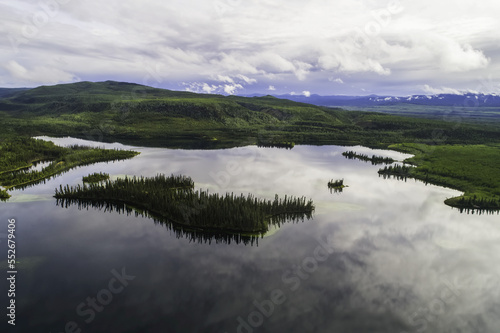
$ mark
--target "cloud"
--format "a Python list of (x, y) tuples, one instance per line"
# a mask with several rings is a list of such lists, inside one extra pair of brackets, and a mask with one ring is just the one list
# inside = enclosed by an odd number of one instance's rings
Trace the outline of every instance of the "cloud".
[(243, 86), (239, 84), (234, 84), (232, 85), (225, 85), (224, 88), (224, 92), (230, 95), (231, 95), (235, 94), (238, 89), (243, 89)]
[(18, 61), (10, 60), (4, 67), (13, 79), (14, 79), (22, 85), (31, 86), (39, 84), (55, 84), (65, 82), (76, 82), (81, 80), (73, 74), (67, 72), (54, 67), (42, 66), (35, 66), (31, 68), (27, 68), (17, 62)]
[(233, 83), (234, 83), (234, 81), (231, 77), (227, 76), (217, 75), (217, 76), (216, 80), (220, 82)]
[(335, 78), (335, 80), (332, 76), (332, 78), (329, 78), (329, 82), (330, 81), (335, 83), (344, 84), (344, 81), (340, 78)]
[[(448, 87), (459, 90), (476, 87), (478, 79), (500, 71), (500, 20), (500, 2), (486, 0), (479, 6), (466, 0), (405, 2), (402, 10), (392, 11), (387, 2), (343, 0), (327, 2), (321, 0), (280, 2), (265, 0), (247, 2), (231, 1), (214, 2), (197, 0), (147, 1), (140, 3), (132, 0), (86, 1), (57, 1), (59, 5), (43, 24), (33, 22), (34, 15), (42, 16), (44, 11), (39, 2), (22, 0), (1, 3), (3, 17), (0, 38), (0, 63), (4, 64), (0, 79), (2, 85), (17, 86), (71, 82), (79, 79), (90, 80), (112, 79), (144, 83), (171, 89), (179, 86), (204, 92), (227, 93), (249, 89), (265, 92), (271, 86), (285, 87), (289, 91), (309, 91), (328, 95), (334, 81), (337, 93), (356, 94), (361, 92), (411, 94), (415, 88), (427, 84), (432, 87)], [(348, 86), (340, 77), (350, 80)]]
[(257, 83), (257, 80), (255, 79), (251, 79), (244, 75), (240, 74), (236, 76), (238, 77), (237, 78), (241, 79), (242, 80), (246, 83), (248, 84), (252, 84)]
[(303, 91), (302, 94), (303, 95), (306, 97), (310, 97), (311, 96), (311, 92), (309, 91)]
[(271, 85), (268, 87), (269, 92), (270, 91), (275, 91), (276, 90), (275, 86)]
[(440, 60), (442, 69), (452, 72), (461, 72), (479, 69), (486, 68), (489, 63), (489, 59), (484, 55), (482, 51), (473, 49), (470, 44), (461, 45), (451, 42), (446, 45), (447, 49), (441, 54)]
[(461, 94), (461, 92), (455, 89), (446, 87), (434, 88), (426, 84), (420, 88), (426, 93), (435, 95), (440, 94), (457, 94), (457, 95)]
[(181, 84), (185, 87), (184, 90), (186, 91), (198, 93), (215, 94), (226, 94), (231, 95), (235, 94), (239, 90), (244, 88), (241, 84), (211, 84), (204, 82), (184, 82)]

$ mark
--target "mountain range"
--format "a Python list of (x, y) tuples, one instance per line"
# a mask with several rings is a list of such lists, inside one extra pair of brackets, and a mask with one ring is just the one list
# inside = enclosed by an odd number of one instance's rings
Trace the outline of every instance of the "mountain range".
[[(478, 107), (500, 107), (500, 95), (494, 94), (485, 94), (465, 93), (463, 94), (447, 94), (425, 95), (414, 95), (402, 97), (398, 96), (380, 96), (376, 95), (362, 96), (349, 96), (339, 95), (323, 96), (315, 94), (307, 95), (288, 94), (280, 95), (271, 95), (281, 99), (286, 99), (298, 102), (313, 104), (318, 106), (359, 107), (384, 106), (404, 104), (435, 106), (455, 106)], [(262, 94), (253, 94), (244, 96), (248, 97), (254, 97), (265, 96)]]

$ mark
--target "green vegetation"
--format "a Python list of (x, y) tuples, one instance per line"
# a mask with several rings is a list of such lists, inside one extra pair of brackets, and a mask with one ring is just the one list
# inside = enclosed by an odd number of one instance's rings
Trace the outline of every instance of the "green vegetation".
[(372, 163), (372, 165), (386, 164), (390, 164), (395, 162), (395, 160), (391, 158), (382, 156), (372, 155), (370, 158), (368, 155), (364, 154), (358, 154), (353, 151), (346, 151), (348, 152), (343, 152), (342, 155), (346, 157), (348, 159), (357, 159), (368, 162), (368, 161)]
[(55, 197), (60, 200), (59, 205), (67, 205), (73, 203), (96, 203), (100, 205), (114, 203), (128, 204), (158, 218), (162, 218), (179, 225), (198, 230), (237, 233), (262, 234), (268, 230), (270, 224), (278, 224), (292, 218), (305, 217), (310, 218), (314, 209), (313, 201), (308, 201), (304, 198), (285, 197), (281, 200), (277, 195), (273, 201), (258, 199), (251, 195), (245, 195), (236, 196), (232, 193), (224, 195), (210, 194), (205, 191), (193, 191), (194, 184), (191, 178), (183, 176), (170, 176), (158, 175), (153, 178), (136, 177), (107, 181), (104, 185), (94, 184), (72, 187), (67, 186), (56, 191)]
[(379, 175), (383, 175), (385, 177), (384, 178), (393, 176), (394, 177), (398, 179), (407, 179), (409, 176), (411, 179), (410, 171), (415, 168), (405, 165), (397, 165), (393, 166), (386, 166), (378, 171)]
[(339, 180), (335, 180), (335, 182), (333, 179), (328, 182), (328, 188), (330, 189), (331, 193), (332, 191), (336, 193), (338, 192), (342, 192), (345, 187), (347, 187), (347, 185), (344, 185), (344, 181), (343, 179)]
[(409, 153), (415, 154), (415, 156), (405, 161), (416, 166), (416, 168), (407, 168), (405, 176), (415, 178), (430, 183), (457, 189), (466, 193), (462, 196), (448, 199), (444, 202), (453, 207), (473, 209), (500, 209), (500, 145), (450, 145), (432, 146), (420, 144), (399, 144), (390, 146), (390, 148)]
[(98, 183), (109, 179), (111, 177), (108, 175), (110, 174), (98, 172), (100, 173), (94, 173), (83, 177), (83, 182), (86, 183)]
[(280, 148), (291, 149), (296, 145), (292, 142), (265, 142), (259, 141), (257, 145), (259, 146), (257, 147), (272, 148)]
[[(470, 121), (439, 109), (433, 119), (416, 118), (371, 112), (348, 111), (321, 107), (274, 98), (269, 96), (250, 98), (170, 91), (133, 84), (108, 81), (99, 83), (83, 82), (71, 84), (41, 87), (24, 91), (8, 92), (0, 100), (1, 140), (39, 135), (68, 136), (100, 141), (114, 141), (145, 146), (210, 149), (258, 144), (290, 147), (294, 144), (313, 144), (362, 145), (374, 148), (389, 148), (417, 153), (418, 157), (413, 162), (418, 168), (409, 171), (410, 176), (436, 184), (448, 186), (465, 192), (464, 202), (475, 207), (497, 199), (500, 188), (497, 168), (500, 145), (500, 127), (491, 125), (484, 119), (497, 118), (497, 114), (488, 114), (480, 122)], [(10, 166), (6, 168), (0, 162), (0, 171), (30, 166), (34, 161), (55, 160), (45, 157), (46, 153), (33, 149), (19, 161), (8, 161)], [(445, 203), (458, 206), (457, 199), (450, 199)], [(37, 174), (38, 180), (51, 174)], [(424, 109), (418, 109), (419, 113), (424, 116)]]
[[(20, 188), (38, 183), (56, 175), (76, 167), (91, 164), (98, 162), (106, 162), (130, 158), (136, 156), (138, 152), (119, 150), (110, 150), (97, 148), (93, 148), (75, 145), (67, 148), (57, 146), (51, 142), (26, 138), (17, 138), (0, 143), (0, 185), (9, 188)], [(33, 163), (41, 161), (52, 162), (39, 171), (32, 169)]]
[(356, 110), (379, 112), (393, 115), (417, 118), (423, 118), (440, 121), (444, 120), (461, 123), (474, 124), (479, 124), (490, 127), (500, 127), (500, 107), (486, 107), (484, 106), (478, 107), (465, 103), (467, 105), (447, 106), (436, 106), (426, 105), (408, 104), (386, 105), (363, 107), (356, 108)]
[(4, 130), (0, 135), (0, 139), (15, 135), (32, 136), (42, 135), (69, 136), (100, 141), (115, 141), (132, 144), (178, 148), (221, 148), (257, 144), (293, 143), (298, 144), (342, 144), (386, 148), (388, 144), (411, 142), (435, 144), (445, 137), (447, 143), (454, 144), (494, 142), (500, 142), (500, 129), (491, 127), (466, 124), (458, 125), (452, 122), (412, 118), (369, 112), (357, 112), (326, 108), (269, 97), (246, 98), (242, 97), (201, 94), (163, 90), (132, 84), (107, 81), (98, 83), (85, 82), (36, 88), (18, 93), (11, 97), (0, 99), (0, 117)]
[(3, 201), (4, 201), (10, 198), (11, 197), (7, 191), (3, 190), (0, 189), (0, 200)]

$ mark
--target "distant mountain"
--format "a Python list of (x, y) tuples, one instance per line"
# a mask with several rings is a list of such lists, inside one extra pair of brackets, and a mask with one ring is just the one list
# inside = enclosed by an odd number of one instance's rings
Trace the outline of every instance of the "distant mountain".
[[(466, 93), (464, 94), (448, 94), (426, 95), (415, 95), (403, 97), (370, 95), (371, 96), (348, 96), (334, 95), (330, 96), (310, 95), (309, 97), (302, 95), (293, 95), (289, 94), (283, 95), (274, 95), (275, 97), (283, 99), (288, 99), (293, 101), (312, 104), (320, 106), (339, 106), (366, 107), (405, 104), (437, 106), (458, 106), (481, 107), (500, 107), (500, 95), (492, 94), (480, 94)], [(264, 96), (256, 94), (251, 96)]]

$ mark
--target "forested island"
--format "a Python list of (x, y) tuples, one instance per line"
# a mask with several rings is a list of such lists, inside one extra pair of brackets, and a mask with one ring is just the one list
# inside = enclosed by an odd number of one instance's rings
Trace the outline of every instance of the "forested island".
[(348, 186), (344, 185), (344, 179), (336, 180), (334, 181), (333, 179), (329, 181), (327, 185), (331, 192), (336, 192), (334, 193), (342, 192), (345, 187), (347, 187)]
[(311, 217), (314, 210), (314, 206), (311, 200), (287, 196), (280, 198), (276, 195), (274, 200), (259, 199), (252, 195), (236, 195), (232, 193), (221, 195), (201, 190), (194, 191), (194, 183), (190, 177), (180, 175), (167, 177), (161, 174), (151, 178), (139, 177), (127, 177), (113, 181), (107, 180), (104, 184), (94, 183), (85, 184), (72, 187), (68, 186), (57, 189), (55, 195), (59, 205), (64, 206), (72, 204), (101, 206), (112, 204), (128, 205), (145, 213), (146, 215), (192, 229), (210, 232), (211, 231), (259, 235), (268, 231), (270, 225), (278, 225), (288, 220), (297, 220)]

